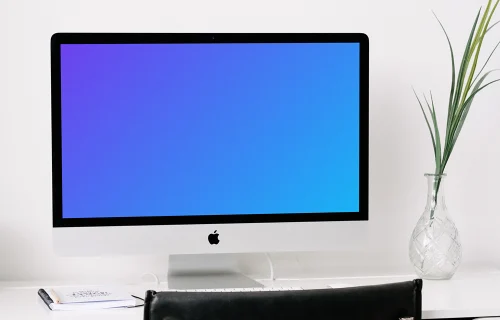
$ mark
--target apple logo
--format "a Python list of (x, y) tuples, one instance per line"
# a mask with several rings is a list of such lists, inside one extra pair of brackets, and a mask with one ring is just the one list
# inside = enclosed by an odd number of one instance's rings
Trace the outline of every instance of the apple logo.
[(211, 245), (217, 245), (220, 241), (218, 237), (219, 237), (219, 233), (218, 235), (217, 230), (215, 230), (214, 233), (208, 235), (208, 240)]

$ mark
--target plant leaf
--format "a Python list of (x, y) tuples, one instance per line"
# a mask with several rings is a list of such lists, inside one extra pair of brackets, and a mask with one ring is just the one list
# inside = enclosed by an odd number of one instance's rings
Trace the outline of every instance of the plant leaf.
[(430, 93), (432, 108), (432, 109), (429, 107), (429, 103), (425, 97), (425, 94), (424, 97), (428, 106), (431, 111), (432, 120), (434, 125), (434, 126), (436, 149), (435, 162), (436, 160), (436, 174), (439, 174), (441, 171), (441, 161), (442, 157), (441, 146), (441, 140), (440, 135), (435, 108), (432, 93), (431, 91)]
[[(490, 23), (494, 13), (495, 13), (495, 12), (497, 8), (500, 3), (500, 0), (497, 0), (497, 1), (494, 6), (488, 19), (486, 24), (485, 29), (486, 29), (484, 33), (485, 33), (491, 28), (488, 28), (489, 24)], [(492, 26), (496, 26), (494, 25), (499, 22), (497, 22)]]
[[(472, 41), (481, 12), (481, 10), (479, 10), (474, 23), (471, 31), (469, 37), (464, 53), (459, 71), (457, 82), (457, 86), (454, 99), (454, 112), (453, 116), (455, 116), (457, 112), (459, 100), (462, 94), (463, 83), (470, 59), (469, 57), (469, 53), (471, 49), (471, 45)], [(450, 136), (447, 137), (450, 139)]]
[(419, 98), (414, 89), (413, 90), (413, 91), (417, 100), (419, 104), (423, 115), (427, 125), (432, 141), (434, 153), (435, 157), (436, 155), (436, 144), (434, 135), (430, 125), (429, 121), (422, 104)]
[(451, 42), (445, 28), (435, 13), (433, 12), (434, 15), (441, 27), (446, 37), (451, 55), (452, 63), (452, 82), (450, 92), (448, 109), (448, 113), (446, 131), (446, 136), (448, 136), (451, 122), (452, 118), (453, 113), (454, 115), (453, 104), (453, 97), (455, 90), (456, 76), (455, 65), (455, 61), (453, 49)]
[(472, 67), (469, 74), (469, 78), (462, 97), (462, 104), (463, 104), (467, 96), (472, 85), (472, 80), (474, 76), (483, 42), (486, 31), (493, 15), (497, 7), (500, 2), (500, 0), (497, 0), (490, 13), (489, 9), (491, 5), (491, 0), (489, 0), (488, 4), (475, 38), (475, 42), (473, 46), (473, 50), (474, 52), (476, 45), (477, 47)]
[(474, 38), (472, 49), (471, 53), (475, 51), (476, 46), (478, 45), (480, 40), (483, 33), (483, 29), (487, 29), (487, 23), (486, 23), (488, 15), (489, 15), (491, 6), (492, 0), (488, 0), (488, 2), (482, 18), (481, 19), (478, 29), (477, 33)]
[[(477, 89), (473, 91), (467, 100), (465, 101), (464, 106), (468, 105), (469, 102), (473, 100), (476, 94), (488, 86), (496, 82), (500, 81), (500, 79), (496, 79)], [(461, 115), (463, 112), (463, 107), (462, 110), (460, 112)], [(458, 123), (457, 121), (455, 128), (457, 127)], [(496, 71), (497, 69), (493, 70), (491, 71)], [(460, 120), (460, 117), (457, 119)]]
[[(494, 48), (486, 61), (481, 69), (476, 76), (472, 83), (474, 84), (478, 78), (481, 74), (484, 69), (493, 55), (497, 48), (499, 47), (500, 43), (499, 41), (496, 46)], [(493, 69), (492, 71), (494, 71)]]
[[(471, 96), (471, 99), (468, 100), (468, 102), (464, 107), (463, 113), (462, 113), (460, 121), (454, 133), (454, 137), (452, 142), (452, 146), (454, 146), (459, 135), (465, 120), (467, 116), (475, 96)], [(472, 92), (477, 92), (481, 85), (487, 77), (487, 76), (493, 72), (498, 71), (500, 70), (500, 69), (495, 69), (486, 73), (482, 76), (474, 87)]]
[(471, 49), (468, 51), (467, 62), (467, 67), (465, 71), (464, 75), (467, 74), (468, 69), (468, 65), (469, 65), (474, 54), (474, 58), (472, 61), (472, 65), (471, 69), (469, 73), (468, 79), (463, 91), (460, 103), (460, 106), (463, 106), (465, 100), (471, 87), (472, 80), (474, 75), (481, 47), (483, 38), (483, 29), (486, 23), (488, 14), (491, 4), (491, 0), (489, 0), (487, 7), (484, 13), (479, 26), (476, 31), (472, 45)]
[(500, 21), (497, 21), (497, 22), (490, 26), (490, 27), (485, 31), (488, 32), (497, 25), (500, 24)]
[(450, 143), (450, 146), (446, 155), (443, 161), (443, 163), (445, 166), (449, 158), (460, 133), (469, 110), (473, 100), (477, 93), (492, 84), (500, 81), (500, 79), (494, 80), (480, 87), (479, 86), (490, 73), (494, 71), (498, 71), (498, 68), (485, 74), (476, 85), (470, 96), (463, 105), (467, 108), (463, 108), (459, 115), (458, 120), (455, 124), (453, 132), (454, 132), (453, 139)]
[(453, 136), (452, 132), (453, 128), (453, 123), (456, 122), (456, 117), (459, 112), (459, 101), (462, 94), (463, 84), (470, 60), (469, 53), (471, 49), (471, 45), (479, 18), (481, 13), (481, 8), (477, 14), (471, 31), (468, 40), (463, 56), (457, 79), (457, 81), (453, 103), (453, 111), (452, 118), (450, 126), (447, 130), (447, 134), (445, 144), (445, 153), (448, 153), (448, 148), (451, 142)]

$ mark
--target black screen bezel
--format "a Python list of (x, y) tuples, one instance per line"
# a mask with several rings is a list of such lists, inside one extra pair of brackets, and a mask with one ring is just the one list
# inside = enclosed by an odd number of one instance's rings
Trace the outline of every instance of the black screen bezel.
[[(53, 227), (133, 226), (146, 225), (178, 225), (203, 224), (258, 223), (298, 222), (363, 221), (368, 220), (368, 158), (369, 120), (368, 116), (369, 106), (369, 39), (365, 34), (357, 33), (267, 33), (235, 34), (237, 33), (197, 34), (122, 33), (55, 33), (51, 39), (51, 91), (52, 113), (52, 159)], [(157, 44), (206, 43), (360, 43), (360, 84), (359, 88), (360, 114), (359, 190), (359, 212), (298, 213), (270, 214), (251, 214), (188, 216), (89, 218), (63, 218), (62, 189), (61, 96), (60, 44)]]

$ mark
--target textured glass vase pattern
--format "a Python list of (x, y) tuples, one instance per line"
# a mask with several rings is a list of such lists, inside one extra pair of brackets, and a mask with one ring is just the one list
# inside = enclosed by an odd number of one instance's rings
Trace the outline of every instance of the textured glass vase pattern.
[(443, 280), (452, 278), (460, 264), (462, 256), (462, 250), (458, 231), (455, 224), (449, 216), (445, 201), (444, 190), (444, 183), (446, 175), (425, 174), (428, 185), (427, 204), (423, 213), (413, 231), (410, 241), (409, 255), (411, 261), (418, 276), (423, 279)]

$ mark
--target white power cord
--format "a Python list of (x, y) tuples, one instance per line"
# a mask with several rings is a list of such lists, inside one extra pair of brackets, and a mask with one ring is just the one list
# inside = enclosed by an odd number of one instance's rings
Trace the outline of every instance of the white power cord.
[(274, 266), (269, 254), (267, 253), (265, 253), (265, 255), (267, 259), (269, 265), (270, 273), (270, 279), (271, 281), (275, 281), (276, 280), (274, 270)]
[(141, 275), (141, 278), (145, 277), (143, 276), (148, 276), (148, 275), (153, 277), (155, 280), (157, 287), (158, 289), (160, 285), (160, 281), (159, 278), (156, 274), (152, 273), (145, 273)]

